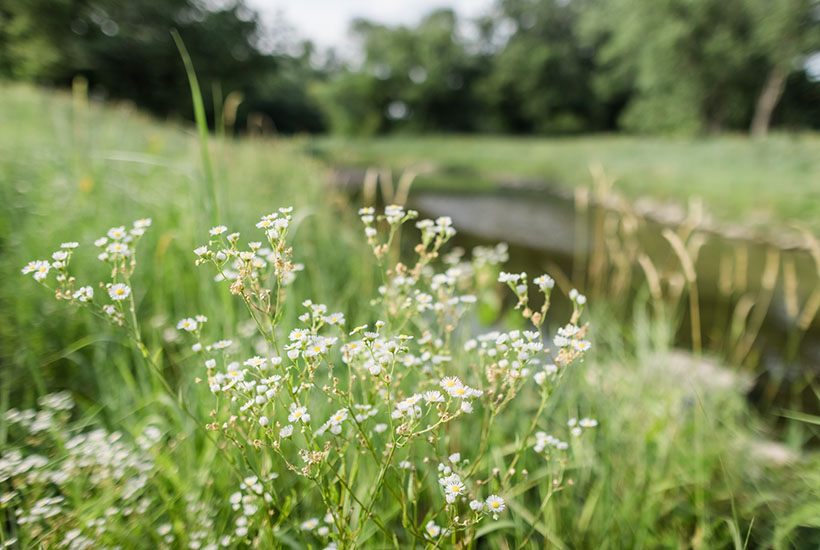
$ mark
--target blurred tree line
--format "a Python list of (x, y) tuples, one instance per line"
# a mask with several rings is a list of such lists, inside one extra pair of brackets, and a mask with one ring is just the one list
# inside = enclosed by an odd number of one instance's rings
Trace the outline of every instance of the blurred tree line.
[(317, 52), (313, 46), (263, 25), (259, 15), (239, 0), (4, 0), (0, 5), (0, 76), (62, 86), (81, 74), (97, 94), (131, 100), (162, 116), (193, 116), (186, 78), (169, 30), (176, 27), (190, 51), (213, 118), (225, 105), (236, 130), (249, 129), (367, 134), (391, 132), (487, 132), (558, 135), (602, 131), (693, 134), (744, 130), (761, 136), (773, 125), (789, 128), (820, 128), (820, 0), (498, 0), (490, 12), (475, 21), (460, 20), (452, 10), (435, 10), (414, 26), (389, 26), (360, 19), (353, 22), (350, 30), (361, 45), (361, 58), (352, 64), (339, 61), (333, 51)]

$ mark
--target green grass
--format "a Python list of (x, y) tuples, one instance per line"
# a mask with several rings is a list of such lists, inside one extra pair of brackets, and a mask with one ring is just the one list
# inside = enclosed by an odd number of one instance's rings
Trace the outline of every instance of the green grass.
[(690, 197), (702, 197), (708, 212), (719, 221), (766, 227), (772, 225), (785, 226), (797, 222), (820, 232), (820, 135), (806, 133), (792, 135), (778, 134), (757, 142), (743, 136), (724, 136), (685, 140), (653, 137), (597, 136), (573, 138), (528, 138), (465, 136), (387, 137), (375, 139), (318, 138), (311, 140), (309, 151), (340, 166), (405, 168), (425, 165), (434, 167), (435, 173), (418, 178), (418, 187), (467, 190), (492, 189), (501, 180), (519, 178), (530, 179), (568, 188), (591, 185), (590, 164), (600, 164), (608, 175), (616, 178), (615, 189), (630, 198), (645, 197), (685, 205)]
[[(103, 278), (106, 274), (89, 243), (112, 226), (151, 216), (155, 222), (140, 245), (136, 282), (137, 310), (151, 350), (161, 350), (161, 373), (197, 417), (206, 422), (214, 402), (207, 389), (192, 382), (203, 370), (173, 327), (177, 319), (197, 313), (209, 315), (209, 337), (234, 336), (250, 354), (253, 342), (239, 335), (246, 315), (224, 288), (214, 285), (210, 271), (193, 267), (192, 248), (204, 242), (212, 219), (201, 207), (209, 193), (201, 173), (198, 137), (192, 128), (154, 121), (126, 106), (75, 105), (69, 96), (0, 84), (0, 410), (31, 405), (40, 394), (63, 389), (72, 391), (81, 409), (72, 420), (81, 426), (101, 426), (133, 436), (149, 423), (162, 429), (164, 445), (155, 451), (159, 474), (150, 482), (162, 505), (139, 517), (116, 517), (111, 536), (125, 548), (159, 547), (156, 526), (170, 521), (182, 549), (189, 534), (200, 524), (187, 499), (207, 505), (213, 514), (209, 528), (214, 540), (233, 528), (228, 498), (238, 485), (233, 471), (118, 331), (84, 313), (57, 302), (19, 270), (28, 260), (46, 257), (64, 240), (79, 240), (77, 270)], [(790, 463), (764, 459), (752, 452), (774, 435), (749, 407), (739, 385), (722, 386), (673, 370), (668, 348), (671, 330), (662, 321), (638, 312), (629, 326), (612, 321), (622, 316), (593, 304), (590, 311), (596, 354), (577, 369), (549, 406), (545, 418), (559, 428), (568, 416), (591, 415), (601, 420), (593, 436), (578, 447), (579, 460), (567, 474), (573, 484), (554, 496), (539, 516), (537, 490), (509, 500), (510, 509), (483, 542), (487, 547), (513, 547), (533, 528), (532, 548), (743, 548), (748, 533), (750, 547), (816, 547), (820, 538), (817, 509), (820, 484), (817, 456), (793, 442)], [(346, 312), (350, 326), (372, 315), (367, 300), (377, 285), (353, 204), (325, 188), (325, 165), (304, 152), (317, 141), (212, 141), (215, 179), (223, 197), (223, 223), (250, 236), (258, 217), (286, 204), (296, 206), (294, 257), (306, 265), (292, 292)], [(438, 141), (386, 140), (368, 145), (379, 159), (405, 148), (445, 163), (445, 143), (459, 163), (480, 160), (478, 171), (498, 171), (520, 148), (528, 152), (520, 174), (556, 177), (578, 185), (586, 182), (584, 158), (596, 151), (595, 141), (560, 142), (563, 154), (544, 141), (491, 140), (493, 154), (480, 155), (481, 140), (444, 138)], [(654, 155), (650, 141), (612, 139), (596, 142), (609, 155), (600, 161), (640, 180), (641, 160)], [(690, 162), (682, 161), (669, 144), (658, 144), (655, 156), (672, 159), (690, 178), (707, 171), (692, 158), (711, 158), (715, 174), (730, 180), (732, 163), (703, 145), (689, 144)], [(808, 136), (795, 141), (805, 164), (785, 160), (790, 178), (780, 189), (798, 184), (800, 172), (817, 175), (818, 162), (805, 151), (818, 139)], [(103, 495), (85, 493), (79, 482), (73, 505), (90, 519), (107, 506)], [(0, 419), (0, 453), (38, 443), (19, 439)], [(293, 495), (285, 475), (280, 490), (303, 518), (316, 496)], [(536, 488), (550, 482), (542, 462), (528, 456), (522, 463)], [(751, 158), (746, 141), (722, 141), (722, 155)], [(505, 417), (498, 433), (514, 435), (529, 416)], [(734, 163), (738, 179), (750, 177), (761, 190), (766, 179), (752, 168)], [(781, 136), (758, 146), (789, 156), (789, 138)], [(493, 455), (503, 465), (505, 439), (492, 441)], [(669, 193), (682, 176), (673, 169), (663, 180)], [(472, 433), (455, 431), (449, 435), (467, 449)], [(279, 543), (299, 548), (298, 533), (288, 532)], [(557, 171), (548, 174), (541, 156), (556, 159)], [(404, 532), (389, 501), (391, 528)], [(794, 207), (817, 208), (810, 200), (790, 201)], [(741, 192), (747, 205), (757, 200)], [(263, 540), (257, 547), (275, 546)]]

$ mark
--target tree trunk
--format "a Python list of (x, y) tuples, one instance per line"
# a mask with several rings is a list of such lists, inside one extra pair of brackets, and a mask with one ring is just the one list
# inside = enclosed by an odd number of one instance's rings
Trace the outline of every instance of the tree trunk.
[(781, 65), (776, 65), (770, 71), (766, 81), (758, 99), (753, 119), (750, 128), (750, 134), (754, 137), (765, 137), (768, 132), (773, 112), (783, 92), (786, 82), (787, 72)]

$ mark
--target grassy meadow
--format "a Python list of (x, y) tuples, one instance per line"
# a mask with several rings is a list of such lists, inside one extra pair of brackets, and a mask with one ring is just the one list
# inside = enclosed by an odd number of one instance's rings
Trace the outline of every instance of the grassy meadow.
[[(347, 482), (307, 481), (284, 465), (277, 451), (313, 437), (309, 430), (274, 448), (252, 442), (265, 436), (256, 423), (236, 437), (203, 426), (228, 419), (226, 406), (209, 391), (203, 357), (193, 350), (191, 335), (176, 328), (180, 319), (206, 314), (202, 341), (233, 340), (238, 359), (274, 353), (268, 342), (260, 338), (245, 306), (206, 266), (195, 267), (193, 249), (209, 242), (208, 229), (222, 223), (251, 240), (261, 217), (282, 207), (294, 206), (287, 242), (300, 265), (278, 325), (284, 339), (306, 309), (299, 304), (307, 298), (347, 317), (342, 339), (360, 323), (375, 327), (380, 274), (352, 199), (327, 187), (328, 159), (351, 164), (433, 162), (470, 173), (531, 175), (571, 184), (587, 179), (585, 159), (593, 149), (627, 192), (677, 200), (697, 192), (717, 204), (727, 220), (797, 220), (817, 229), (820, 170), (817, 136), (778, 136), (756, 144), (735, 137), (687, 143), (618, 138), (554, 141), (463, 138), (396, 138), (367, 142), (302, 138), (210, 141), (221, 218), (215, 223), (203, 177), (198, 138), (191, 127), (153, 120), (128, 106), (88, 103), (84, 98), (3, 83), (0, 87), (0, 472), (0, 544), (10, 548), (566, 548), (816, 548), (820, 541), (820, 460), (809, 444), (816, 426), (801, 421), (777, 430), (747, 402), (744, 374), (671, 347), (674, 322), (659, 315), (642, 292), (626, 325), (603, 303), (590, 303), (582, 312), (592, 350), (563, 372), (547, 400), (539, 404), (538, 387), (529, 379), (483, 441), (482, 407), (444, 427), (435, 440), (405, 456), (391, 450), (384, 469), (381, 455), (336, 441), (331, 448), (341, 457), (321, 471)], [(97, 260), (93, 242), (109, 229), (142, 218), (153, 219), (137, 247), (138, 260), (132, 282), (134, 312), (148, 358), (131, 342), (127, 331), (55, 296), (19, 271), (30, 260), (50, 257), (63, 241), (78, 241), (71, 269), (89, 281), (105, 280), (111, 268)], [(471, 490), (498, 491), (507, 506), (496, 520), (484, 515), (475, 529), (445, 533), (471, 513), (464, 500), (457, 513), (444, 506), (435, 465), (454, 452), (477, 464)], [(511, 310), (514, 296), (499, 286), (476, 294), (490, 303), (489, 316), (466, 313), (453, 341), (488, 332), (528, 328)], [(534, 452), (531, 426), (570, 441), (567, 455)], [(338, 407), (314, 396), (310, 408), (314, 430)], [(40, 430), (20, 421), (20, 410), (49, 408)], [(595, 418), (598, 424), (579, 437), (569, 436), (569, 418)], [(72, 410), (42, 401), (43, 395), (67, 390), (76, 404)], [(471, 372), (461, 345), (443, 374)], [(409, 228), (399, 233), (409, 254), (418, 232)], [(423, 341), (423, 325), (410, 318), (405, 327)], [(314, 386), (336, 384), (320, 367)], [(565, 319), (547, 318), (549, 340)], [(253, 489), (257, 482), (265, 484), (265, 500)], [(423, 372), (403, 378), (428, 383)], [(400, 460), (414, 463), (411, 471), (398, 466)], [(555, 288), (557, 304), (570, 304)], [(475, 445), (487, 444), (479, 462)], [(361, 504), (373, 493), (372, 510)], [(349, 441), (367, 439), (353, 430)], [(89, 449), (80, 461), (74, 449)], [(95, 432), (102, 443), (90, 446)]]
[(543, 182), (558, 187), (570, 188), (591, 185), (590, 165), (597, 164), (615, 181), (614, 188), (630, 199), (649, 197), (663, 203), (686, 204), (690, 197), (700, 197), (718, 222), (740, 223), (761, 228), (799, 223), (817, 232), (820, 228), (820, 136), (812, 133), (774, 135), (764, 140), (751, 140), (744, 136), (718, 136), (693, 139), (620, 136), (557, 138), (462, 136), (440, 136), (426, 137), (396, 136), (374, 139), (319, 138), (311, 141), (309, 150), (319, 157), (342, 166), (387, 167), (399, 172), (412, 167), (430, 170), (417, 176), (415, 186), (436, 189), (493, 189), (501, 181), (518, 178)]

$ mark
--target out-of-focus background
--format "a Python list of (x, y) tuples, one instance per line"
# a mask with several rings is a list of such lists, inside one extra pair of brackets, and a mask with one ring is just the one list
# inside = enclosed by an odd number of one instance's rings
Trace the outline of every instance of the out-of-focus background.
[(365, 136), (392, 133), (448, 132), (556, 136), (620, 132), (645, 135), (715, 135), (725, 132), (764, 135), (771, 129), (802, 131), (820, 128), (820, 64), (817, 2), (810, 0), (703, 0), (644, 2), (629, 0), (489, 0), (448, 2), (285, 1), (281, 0), (219, 1), (7, 0), (0, 9), (0, 73), (6, 78), (65, 88), (78, 76), (86, 78), (92, 98), (130, 101), (160, 117), (192, 117), (186, 79), (168, 30), (175, 27), (187, 44), (200, 77), (212, 125), (215, 103), (233, 97), (226, 114), (230, 134), (254, 131), (287, 134), (310, 132)]
[[(456, 247), (509, 243), (508, 271), (552, 274), (563, 297), (573, 287), (588, 295), (593, 351), (556, 408), (592, 411), (599, 420), (595, 450), (574, 473), (577, 488), (550, 501), (542, 523), (518, 509), (508, 529), (533, 530), (557, 548), (816, 548), (820, 542), (820, 153), (820, 1), (814, 0), (488, 0), (368, 2), (364, 0), (3, 0), (0, 14), (0, 409), (32, 407), (41, 395), (67, 389), (78, 404), (79, 431), (95, 425), (135, 438), (149, 424), (166, 438), (152, 478), (169, 496), (139, 530), (127, 517), (111, 537), (131, 549), (161, 542), (156, 523), (173, 523), (173, 547), (194, 547), (200, 501), (218, 510), (200, 531), (231, 529), (229, 513), (218, 506), (236, 488), (209, 470), (215, 452), (109, 325), (53, 300), (19, 271), (27, 261), (48, 257), (62, 241), (75, 240), (87, 247), (110, 227), (145, 217), (153, 218), (134, 285), (139, 319), (150, 349), (161, 350), (163, 379), (204, 419), (212, 396), (198, 387), (175, 321), (199, 312), (221, 311), (212, 335), (240, 334), (245, 313), (194, 266), (192, 252), (212, 227), (215, 203), (225, 224), (247, 232), (262, 215), (290, 203), (305, 214), (294, 242), (295, 258), (306, 266), (294, 292), (346, 312), (351, 325), (372, 320), (365, 300), (378, 286), (361, 259), (367, 257), (356, 212), (360, 205), (406, 204), (429, 217), (450, 215), (458, 232)], [(475, 317), (476, 326), (515, 326), (502, 296)], [(32, 441), (17, 438), (6, 416), (0, 422), (0, 447), (22, 449)], [(189, 53), (201, 94), (193, 94), (173, 29)], [(108, 505), (91, 498), (75, 515), (88, 521)], [(76, 265), (103, 278), (106, 270), (90, 254)], [(201, 124), (208, 136), (196, 134), (195, 106), (201, 97)], [(570, 302), (557, 296), (554, 307), (563, 315)], [(0, 493), (0, 512), (14, 511)]]

